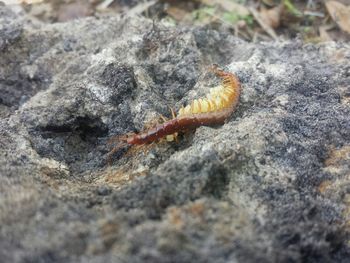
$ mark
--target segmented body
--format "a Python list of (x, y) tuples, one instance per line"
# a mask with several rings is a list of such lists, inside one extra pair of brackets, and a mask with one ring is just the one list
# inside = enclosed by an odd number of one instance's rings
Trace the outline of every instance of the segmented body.
[(204, 98), (195, 100), (189, 105), (180, 109), (176, 117), (141, 133), (132, 135), (125, 139), (127, 144), (134, 145), (139, 145), (149, 143), (169, 135), (194, 129), (200, 126), (206, 125), (207, 126), (221, 124), (231, 115), (239, 101), (240, 91), (240, 83), (238, 79), (234, 74), (215, 68), (214, 70), (217, 75), (223, 79), (222, 85), (211, 89), (209, 94)]
[[(238, 103), (241, 89), (239, 80), (234, 74), (215, 68), (214, 67), (214, 72), (223, 80), (221, 85), (211, 89), (209, 94), (204, 98), (194, 100), (191, 104), (181, 108), (176, 117), (167, 121), (152, 128), (136, 134), (132, 134), (128, 136), (119, 137), (119, 139), (122, 143), (130, 145), (141, 145), (153, 142), (166, 136), (172, 140), (173, 136), (180, 132), (185, 132), (196, 128), (203, 125), (207, 126), (223, 124), (227, 118), (231, 115)], [(115, 148), (112, 152), (113, 152), (117, 149)]]
[(140, 145), (152, 142), (164, 137), (168, 135), (171, 135), (179, 132), (183, 132), (194, 129), (200, 126), (206, 125), (208, 126), (212, 125), (221, 124), (231, 115), (232, 109), (224, 109), (214, 113), (212, 112), (200, 113), (182, 116), (172, 119), (166, 122), (148, 130), (131, 136), (126, 139), (126, 143), (133, 145)]

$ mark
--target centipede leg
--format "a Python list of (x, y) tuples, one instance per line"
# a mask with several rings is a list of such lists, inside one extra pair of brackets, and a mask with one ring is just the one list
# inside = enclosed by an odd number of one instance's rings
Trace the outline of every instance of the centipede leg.
[[(171, 106), (170, 108), (173, 120), (174, 119), (176, 118), (176, 115), (174, 110)], [(178, 142), (178, 133), (177, 132), (173, 134), (174, 139), (177, 144)]]
[(172, 107), (170, 107), (171, 112), (173, 120), (174, 118), (175, 120), (176, 116), (175, 112)]
[(117, 144), (121, 142), (125, 142), (129, 136), (131, 136), (135, 134), (131, 132), (129, 132), (129, 133), (121, 135), (115, 136), (111, 138), (107, 141), (107, 145), (108, 143), (109, 145), (117, 143)]
[(128, 155), (134, 155), (139, 152), (142, 151), (143, 155), (146, 155), (149, 151), (152, 146), (153, 148), (154, 142), (153, 142), (149, 144), (136, 145), (128, 150)]
[(174, 138), (176, 143), (178, 143), (178, 133), (177, 132), (173, 134)]
[(144, 124), (144, 129), (149, 129), (159, 124), (159, 119), (152, 119), (152, 120), (145, 123)]
[(162, 114), (160, 114), (160, 118), (161, 118), (163, 122), (166, 122), (167, 120), (166, 116), (165, 118)]
[(119, 150), (123, 147), (127, 145), (124, 144), (120, 144), (116, 146), (107, 154), (107, 159), (108, 165), (111, 165), (113, 160), (112, 159), (113, 155)]
[(112, 158), (115, 153), (122, 148), (128, 146), (127, 139), (129, 136), (133, 135), (133, 133), (129, 133), (127, 134), (121, 135), (112, 137), (112, 138), (107, 141), (107, 144), (112, 145), (110, 144), (115, 144), (115, 145), (112, 149), (107, 155), (107, 161), (110, 166), (112, 162)]

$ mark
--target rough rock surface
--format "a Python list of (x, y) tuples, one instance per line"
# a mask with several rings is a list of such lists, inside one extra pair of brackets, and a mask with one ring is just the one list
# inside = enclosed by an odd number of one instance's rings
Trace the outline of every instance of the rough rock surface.
[[(342, 262), (349, 262), (350, 171), (350, 46), (345, 44), (331, 43), (316, 46), (295, 42), (251, 44), (232, 37), (223, 29), (169, 27), (141, 18), (91, 18), (65, 23), (47, 25), (28, 21), (25, 16), (12, 13), (4, 7), (0, 7), (0, 262)], [(157, 119), (160, 113), (169, 117), (169, 106), (176, 108), (205, 92), (218, 81), (207, 69), (214, 62), (238, 75), (244, 87), (238, 109), (226, 124), (218, 127), (202, 127), (180, 138), (179, 143), (158, 143), (145, 150), (122, 150), (115, 154), (112, 165), (107, 165), (108, 140), (111, 136), (142, 129), (144, 123)]]

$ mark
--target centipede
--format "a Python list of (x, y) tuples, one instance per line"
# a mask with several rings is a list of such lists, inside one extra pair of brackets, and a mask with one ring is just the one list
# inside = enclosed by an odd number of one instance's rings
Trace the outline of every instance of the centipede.
[(109, 156), (113, 155), (117, 151), (121, 148), (128, 146), (149, 144), (164, 138), (168, 141), (172, 141), (177, 138), (178, 134), (187, 132), (195, 129), (201, 126), (214, 126), (222, 124), (228, 119), (235, 110), (238, 104), (241, 91), (241, 85), (239, 79), (235, 74), (222, 70), (216, 64), (210, 69), (222, 80), (220, 85), (210, 89), (206, 97), (193, 100), (193, 101), (186, 106), (181, 106), (176, 115), (172, 109), (172, 118), (138, 133), (131, 133), (124, 135), (112, 137), (109, 142), (117, 145), (110, 151)]

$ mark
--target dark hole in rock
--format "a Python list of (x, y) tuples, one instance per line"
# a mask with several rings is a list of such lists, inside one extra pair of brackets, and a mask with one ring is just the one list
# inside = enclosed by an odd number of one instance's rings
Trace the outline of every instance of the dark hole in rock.
[(102, 123), (100, 119), (86, 116), (76, 118), (73, 123), (61, 125), (49, 125), (41, 128), (33, 133), (33, 137), (32, 144), (35, 150), (43, 157), (52, 158), (58, 161), (66, 163), (72, 172), (79, 173), (86, 171), (95, 169), (104, 165), (103, 156), (105, 153), (105, 143), (103, 143), (104, 137), (106, 137), (108, 133), (107, 127)]
[(228, 171), (222, 167), (218, 166), (220, 165), (214, 165), (216, 166), (211, 168), (209, 172), (207, 182), (203, 192), (207, 194), (216, 198), (220, 199), (226, 196), (227, 194), (227, 187), (229, 183)]

